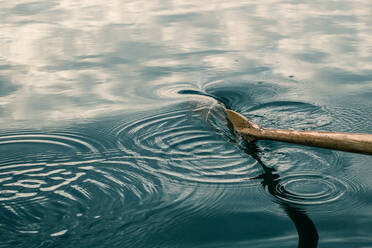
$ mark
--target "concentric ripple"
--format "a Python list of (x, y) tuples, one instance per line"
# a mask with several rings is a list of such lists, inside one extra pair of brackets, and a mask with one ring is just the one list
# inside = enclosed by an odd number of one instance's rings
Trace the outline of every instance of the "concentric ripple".
[(329, 176), (320, 175), (314, 174), (294, 174), (282, 177), (281, 176), (280, 182), (276, 185), (274, 193), (272, 192), (274, 196), (283, 201), (301, 205), (318, 204), (322, 204), (329, 203), (338, 199), (342, 197), (349, 187), (345, 182), (333, 177)]
[(276, 201), (282, 204), (288, 204), (300, 206), (317, 206), (321, 208), (325, 205), (333, 204), (331, 209), (327, 207), (328, 211), (334, 211), (343, 207), (348, 208), (350, 204), (356, 204), (352, 202), (346, 202), (354, 195), (364, 190), (362, 186), (352, 181), (342, 177), (338, 178), (330, 175), (325, 175), (307, 172), (302, 173), (285, 175), (275, 180), (265, 187), (266, 192), (275, 197)]
[[(46, 240), (73, 232), (82, 232), (101, 233), (104, 226), (94, 224), (105, 218), (118, 220), (114, 223), (120, 226), (141, 217), (142, 213), (136, 213), (141, 205), (158, 204), (161, 194), (158, 194), (161, 184), (157, 177), (140, 169), (132, 159), (116, 161), (111, 161), (105, 152), (110, 149), (110, 143), (97, 137), (71, 131), (49, 132), (22, 131), (17, 133), (3, 133), (0, 137), (0, 217), (3, 223), (7, 223), (6, 228), (0, 224), (0, 232), (4, 234), (7, 240), (16, 240), (25, 235), (41, 235)], [(117, 211), (121, 213), (120, 218), (116, 218)], [(79, 224), (82, 220), (87, 226)], [(22, 243), (19, 247), (25, 247)]]
[[(0, 175), (1, 184), (0, 197), (0, 217), (3, 223), (10, 223), (5, 230), (0, 226), (1, 233), (6, 233), (9, 238), (17, 236), (39, 234), (46, 240), (72, 232), (86, 235), (99, 234), (111, 241), (113, 233), (103, 232), (107, 225), (116, 225), (117, 228), (128, 225), (132, 222), (143, 218), (144, 211), (142, 206), (146, 209), (154, 204), (153, 209), (161, 206), (161, 183), (154, 175), (147, 173), (140, 169), (131, 161), (108, 161), (102, 160), (85, 160), (70, 162), (23, 164), (16, 164), (9, 166), (1, 166)], [(120, 212), (120, 217), (116, 214)]]
[(363, 132), (367, 133), (371, 132), (372, 122), (370, 116), (372, 116), (372, 111), (368, 108), (361, 109), (349, 107), (340, 107), (332, 108), (332, 113), (334, 120), (333, 124), (335, 129), (339, 131), (348, 132)]
[(339, 153), (331, 150), (308, 147), (277, 142), (262, 141), (258, 143), (263, 151), (268, 151), (262, 153), (261, 158), (265, 164), (267, 166), (276, 168), (277, 172), (284, 173), (293, 172), (307, 170), (320, 171), (329, 173), (333, 173), (338, 171), (342, 171), (344, 167)]
[(273, 101), (254, 106), (248, 110), (248, 114), (263, 127), (269, 128), (302, 129), (318, 129), (326, 126), (331, 123), (331, 118), (326, 110), (318, 106), (308, 103), (304, 102), (284, 101)]
[[(259, 104), (249, 109), (245, 115), (253, 121), (265, 128), (293, 129), (296, 130), (333, 130), (330, 126), (332, 119), (329, 115), (328, 111), (321, 107), (305, 102), (283, 101), (274, 101), (261, 104)], [(266, 165), (275, 167), (279, 172), (303, 170), (316, 170), (332, 172), (338, 171), (344, 169), (340, 160), (339, 153), (328, 149), (322, 149), (290, 144), (281, 142), (265, 141), (261, 141), (257, 144), (268, 152), (263, 154), (262, 159)]]
[(5, 135), (0, 136), (0, 150), (6, 151), (7, 158), (8, 157), (16, 159), (21, 153), (23, 156), (32, 156), (40, 158), (40, 153), (42, 157), (60, 155), (62, 156), (82, 154), (89, 154), (93, 156), (99, 153), (98, 143), (94, 140), (83, 135), (70, 132), (40, 133), (36, 132), (26, 131), (27, 132), (5, 134)]
[(232, 109), (236, 110), (240, 112), (244, 112), (248, 109), (252, 107), (253, 104), (261, 103), (270, 99), (274, 98), (281, 90), (277, 85), (269, 83), (265, 83), (261, 82), (256, 83), (250, 82), (252, 83), (223, 82), (218, 81), (214, 82), (209, 82), (204, 85), (205, 91), (209, 94), (215, 96), (213, 97), (224, 103), (226, 107)]
[[(179, 110), (155, 115), (128, 123), (117, 128), (116, 133), (123, 151), (137, 158), (141, 164), (149, 170), (155, 173), (160, 173), (170, 178), (186, 182), (217, 183), (248, 183), (247, 180), (257, 175), (259, 171), (256, 161), (246, 154), (237, 146), (227, 141), (226, 137), (224, 137), (227, 132), (221, 131), (226, 129), (226, 119), (220, 118), (225, 115), (220, 105), (212, 106), (192, 106), (188, 105)], [(220, 133), (210, 127), (217, 125), (221, 124)], [(212, 125), (211, 118), (219, 118), (219, 121), (214, 120)]]

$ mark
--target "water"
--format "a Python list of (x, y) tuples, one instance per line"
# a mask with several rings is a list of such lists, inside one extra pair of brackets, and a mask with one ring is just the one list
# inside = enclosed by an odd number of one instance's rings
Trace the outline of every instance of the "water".
[(241, 113), (264, 127), (372, 133), (372, 45), (372, 4), (368, 1), (246, 1), (216, 1), (205, 3), (198, 1), (20, 1), (0, 1), (0, 247), (259, 247), (371, 247), (372, 218), (372, 169), (370, 156), (300, 146), (268, 141), (247, 144), (231, 133), (225, 119), (223, 105)]

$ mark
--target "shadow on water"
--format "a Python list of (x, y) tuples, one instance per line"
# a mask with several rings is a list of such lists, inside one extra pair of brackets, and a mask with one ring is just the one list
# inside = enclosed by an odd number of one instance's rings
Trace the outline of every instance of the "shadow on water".
[[(319, 238), (317, 230), (313, 222), (307, 214), (306, 211), (299, 206), (295, 206), (288, 203), (285, 203), (278, 201), (280, 205), (293, 222), (297, 230), (298, 236), (298, 248), (313, 248), (317, 247)], [(243, 147), (244, 151), (255, 159), (263, 169), (264, 173), (255, 178), (262, 180), (261, 184), (269, 193), (275, 197), (279, 194), (277, 189), (281, 181), (280, 176), (274, 168), (268, 167), (263, 163), (259, 156), (259, 150), (257, 146), (253, 143), (244, 142)]]
[[(298, 248), (313, 248), (317, 247), (319, 238), (317, 230), (313, 222), (302, 207), (297, 204), (292, 204), (278, 200), (277, 202), (286, 213), (295, 225), (298, 235)], [(237, 141), (236, 139), (227, 136), (231, 143), (237, 143), (242, 150), (256, 160), (258, 164), (262, 167), (264, 173), (252, 179), (260, 179), (263, 187), (273, 196), (277, 199), (285, 198), (285, 193), (278, 191), (278, 189), (281, 185), (281, 178), (277, 171), (274, 168), (266, 166), (259, 156), (260, 151), (257, 146), (253, 143), (246, 142), (245, 140), (241, 140)], [(196, 90), (180, 90), (178, 94), (184, 94), (201, 95), (211, 97), (218, 101), (226, 108), (231, 108), (230, 99)], [(226, 121), (227, 127), (233, 136), (238, 136), (235, 131), (234, 127), (230, 120), (226, 117)]]
[[(315, 225), (306, 212), (301, 206), (294, 206), (293, 204), (277, 201), (283, 209), (294, 224), (296, 228), (298, 235), (298, 248), (316, 248), (318, 244), (319, 237), (318, 232)], [(262, 180), (261, 184), (271, 195), (277, 198), (281, 193), (277, 190), (281, 183), (281, 179), (279, 174), (274, 168), (266, 166), (259, 156), (260, 151), (254, 143), (250, 143), (243, 140), (239, 145), (243, 150), (246, 153), (256, 160), (263, 169), (264, 173), (254, 178)], [(230, 120), (226, 117), (228, 128), (232, 134), (236, 134), (234, 127)], [(236, 140), (230, 139), (231, 142), (236, 143)]]

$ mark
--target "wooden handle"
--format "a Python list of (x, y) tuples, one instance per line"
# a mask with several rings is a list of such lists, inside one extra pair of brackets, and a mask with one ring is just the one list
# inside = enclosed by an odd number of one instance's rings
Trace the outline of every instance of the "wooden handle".
[[(290, 130), (268, 129), (261, 129), (253, 135), (255, 139), (264, 139), (281, 141), (285, 142), (317, 147), (334, 149), (343, 151), (360, 153), (364, 154), (368, 154), (372, 155), (372, 134), (350, 133), (337, 133), (333, 132), (313, 131), (294, 131)], [(252, 133), (246, 133), (246, 135), (242, 129), (241, 133), (243, 136), (248, 135), (251, 140), (252, 137)]]
[(250, 121), (244, 116), (232, 110), (226, 109), (226, 113), (228, 118), (228, 121), (243, 138), (249, 142), (252, 142), (259, 139), (264, 139), (281, 141), (285, 142), (317, 147), (334, 149), (338, 150), (372, 155), (372, 134), (350, 133), (342, 133), (318, 131), (298, 131), (274, 129), (265, 129)]

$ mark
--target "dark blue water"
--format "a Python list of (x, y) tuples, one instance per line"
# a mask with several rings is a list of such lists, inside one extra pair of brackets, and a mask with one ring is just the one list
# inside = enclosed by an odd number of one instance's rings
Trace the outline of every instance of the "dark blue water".
[(263, 127), (372, 133), (372, 5), (370, 1), (237, 1), (233, 2), (215, 1), (204, 3), (197, 1), (20, 1), (0, 1), (0, 247), (248, 247), (372, 247), (372, 157), (368, 156), (268, 141), (247, 144), (230, 132), (225, 117), (223, 105), (243, 114)]

